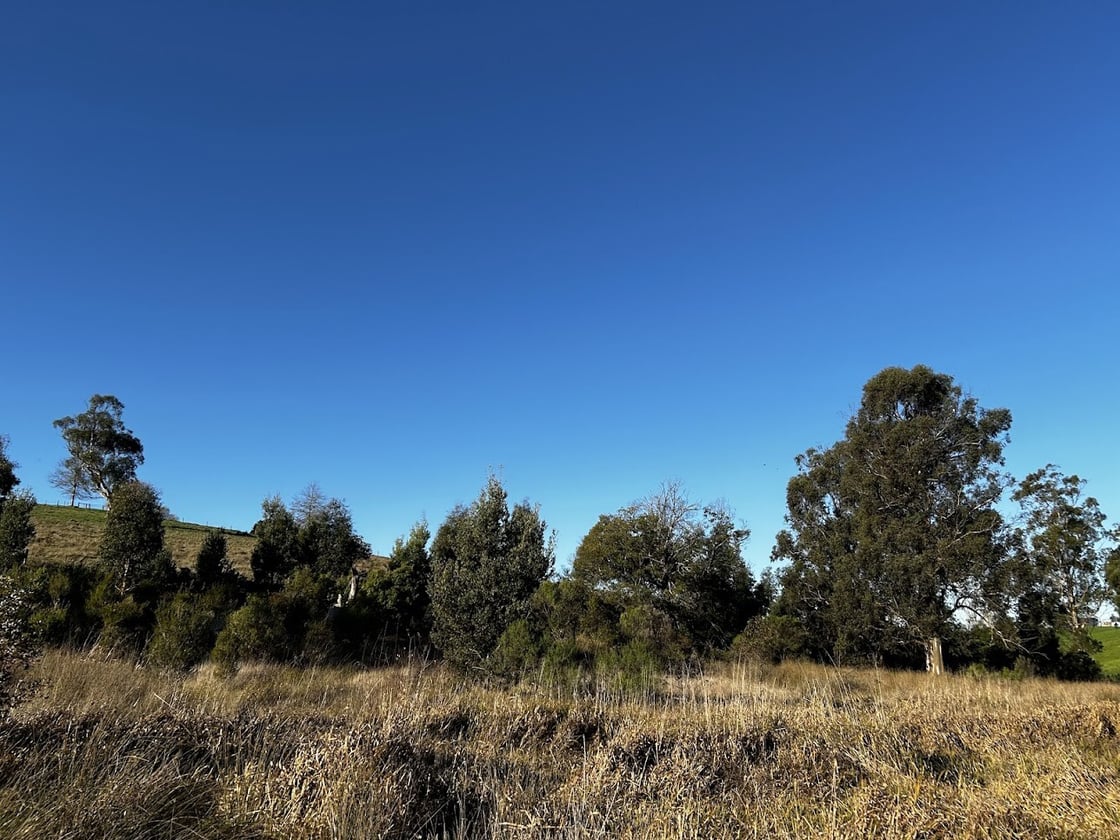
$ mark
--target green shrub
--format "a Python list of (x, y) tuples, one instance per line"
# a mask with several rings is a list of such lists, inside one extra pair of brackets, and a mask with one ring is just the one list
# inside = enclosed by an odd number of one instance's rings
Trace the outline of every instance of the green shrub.
[(157, 667), (180, 671), (187, 670), (203, 661), (212, 648), (215, 637), (215, 611), (205, 605), (199, 597), (182, 591), (161, 606), (156, 613), (155, 629), (147, 650), (148, 662)]
[(499, 676), (514, 679), (519, 678), (536, 667), (540, 660), (542, 651), (539, 640), (534, 637), (526, 620), (521, 619), (512, 623), (503, 633), (499, 639), (497, 646), (489, 661), (490, 671)]
[(229, 576), (233, 571), (227, 556), (227, 541), (221, 533), (216, 531), (210, 531), (206, 535), (196, 557), (196, 572), (199, 585), (204, 588), (210, 587), (220, 582)]
[(0, 719), (6, 717), (9, 711), (19, 700), (27, 687), (20, 674), (27, 669), (38, 652), (29, 622), (30, 606), (26, 593), (9, 576), (0, 576)]
[(259, 593), (250, 597), (245, 605), (231, 614), (215, 643), (210, 657), (221, 670), (228, 672), (235, 670), (240, 663), (250, 660), (282, 661), (289, 653), (288, 636), (284, 624), (284, 615), (277, 609), (273, 598)]
[(617, 650), (613, 650), (597, 657), (595, 665), (596, 679), (599, 686), (611, 692), (626, 695), (648, 695), (654, 691), (664, 670), (664, 661), (661, 655), (649, 642), (636, 640), (627, 643)]
[(750, 620), (745, 628), (734, 640), (731, 647), (731, 654), (737, 658), (776, 664), (781, 661), (807, 655), (810, 647), (808, 643), (806, 630), (800, 620), (792, 616), (772, 614)]

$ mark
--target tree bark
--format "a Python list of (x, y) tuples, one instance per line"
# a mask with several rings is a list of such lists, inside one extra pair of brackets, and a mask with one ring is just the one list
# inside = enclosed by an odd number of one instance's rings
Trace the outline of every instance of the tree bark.
[(942, 675), (944, 672), (944, 666), (942, 652), (942, 645), (940, 637), (931, 637), (926, 644), (926, 658), (927, 672), (936, 675)]

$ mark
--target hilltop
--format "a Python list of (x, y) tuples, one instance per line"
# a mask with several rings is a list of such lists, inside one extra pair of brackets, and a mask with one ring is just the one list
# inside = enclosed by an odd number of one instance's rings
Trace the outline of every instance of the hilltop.
[[(42, 504), (33, 509), (32, 519), (36, 529), (36, 536), (30, 546), (29, 561), (41, 563), (55, 563), (68, 562), (91, 563), (96, 561), (107, 515), (106, 510)], [(193, 568), (198, 551), (207, 533), (215, 530), (225, 536), (227, 543), (227, 555), (234, 569), (247, 577), (251, 577), (250, 557), (257, 540), (254, 536), (245, 531), (223, 527), (172, 520), (164, 522), (165, 544), (172, 554), (175, 566)], [(382, 566), (388, 562), (388, 557), (373, 555), (364, 564), (359, 562), (359, 568)]]
[[(29, 559), (33, 562), (74, 562), (87, 563), (96, 561), (107, 514), (104, 510), (52, 505), (37, 505), (33, 512), (32, 519), (36, 529), (36, 536), (30, 546)], [(246, 575), (250, 575), (250, 556), (257, 539), (246, 532), (232, 529), (172, 520), (165, 521), (165, 545), (171, 551), (174, 565), (193, 568), (196, 555), (207, 533), (218, 530), (227, 539), (227, 555), (234, 568)]]

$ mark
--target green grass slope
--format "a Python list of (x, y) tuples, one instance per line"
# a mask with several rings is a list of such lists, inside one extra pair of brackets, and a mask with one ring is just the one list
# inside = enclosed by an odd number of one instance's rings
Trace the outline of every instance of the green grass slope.
[[(99, 546), (106, 519), (105, 511), (50, 505), (38, 505), (31, 514), (37, 534), (30, 547), (30, 560), (34, 562), (93, 562), (97, 559)], [(184, 522), (168, 521), (165, 525), (165, 545), (170, 549), (175, 565), (193, 568), (196, 555), (207, 533), (213, 530), (221, 531), (227, 539), (227, 554), (234, 568), (246, 575), (250, 573), (249, 557), (257, 539), (244, 532)]]
[(1094, 655), (1094, 659), (1099, 663), (1105, 676), (1116, 678), (1120, 678), (1120, 627), (1095, 627), (1090, 630), (1091, 636), (1103, 645), (1103, 649)]

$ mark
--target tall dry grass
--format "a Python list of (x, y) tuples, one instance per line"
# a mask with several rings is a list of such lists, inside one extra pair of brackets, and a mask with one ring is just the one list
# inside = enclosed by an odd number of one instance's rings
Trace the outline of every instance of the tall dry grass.
[(39, 695), (0, 728), (0, 837), (56, 838), (597, 837), (974, 837), (1120, 837), (1120, 687), (1107, 684), (1079, 685), (833, 669), (807, 665), (723, 666), (701, 675), (668, 679), (646, 693), (624, 694), (604, 686), (580, 695), (530, 682), (506, 689), (482, 687), (420, 662), (384, 670), (247, 668), (227, 680), (204, 668), (184, 678), (55, 652), (38, 665)]

